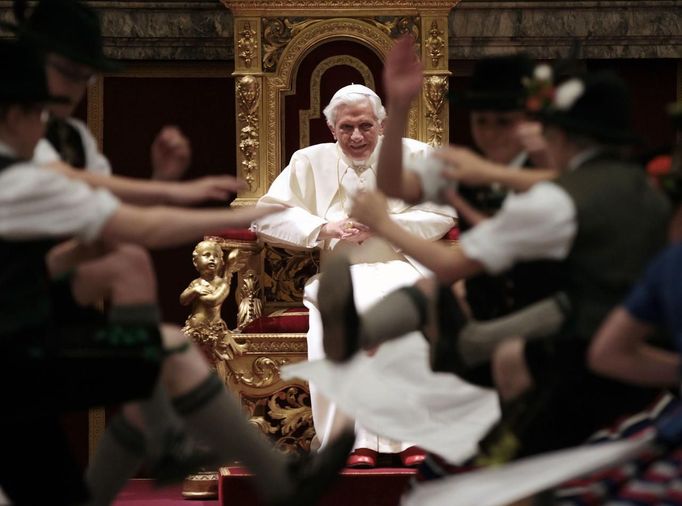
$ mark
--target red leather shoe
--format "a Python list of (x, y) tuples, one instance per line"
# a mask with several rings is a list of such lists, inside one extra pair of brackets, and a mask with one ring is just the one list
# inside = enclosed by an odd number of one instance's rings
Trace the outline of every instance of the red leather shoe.
[(412, 446), (400, 452), (400, 459), (404, 467), (417, 467), (424, 461), (426, 457), (426, 453), (417, 446)]
[(358, 448), (351, 453), (347, 459), (346, 466), (350, 468), (372, 468), (376, 467), (377, 459), (377, 452), (367, 448)]

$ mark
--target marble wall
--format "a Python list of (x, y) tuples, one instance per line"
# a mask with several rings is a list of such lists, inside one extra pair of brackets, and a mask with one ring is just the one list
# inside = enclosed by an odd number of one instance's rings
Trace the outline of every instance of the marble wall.
[[(553, 1), (549, 0), (507, 1), (463, 0), (450, 13), (450, 57), (454, 59), (477, 59), (487, 54), (523, 49), (541, 58), (551, 58), (567, 54), (574, 40), (581, 39), (584, 58), (682, 58), (682, 0)], [(168, 0), (164, 1), (104, 0), (90, 0), (91, 4), (102, 13), (106, 49), (111, 56), (127, 60), (230, 60), (234, 57), (232, 15), (218, 0)], [(0, 18), (10, 19), (10, 1), (0, 0)]]
[(575, 40), (580, 40), (582, 48), (581, 57), (588, 59), (642, 58), (682, 58), (682, 1), (635, 1), (631, 0), (593, 1), (498, 1), (464, 0), (450, 13), (450, 59), (477, 59), (488, 54), (523, 49), (539, 58), (553, 58), (567, 55)]

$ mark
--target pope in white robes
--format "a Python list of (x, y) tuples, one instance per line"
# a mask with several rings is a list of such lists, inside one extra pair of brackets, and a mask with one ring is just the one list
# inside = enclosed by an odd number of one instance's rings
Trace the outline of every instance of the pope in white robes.
[[(352, 271), (357, 308), (361, 311), (395, 289), (413, 283), (425, 274), (425, 269), (383, 241), (372, 236), (371, 230), (354, 220), (350, 213), (352, 198), (359, 191), (375, 189), (376, 185), (376, 164), (385, 111), (378, 96), (370, 89), (360, 85), (349, 85), (337, 92), (324, 112), (336, 142), (311, 146), (294, 153), (289, 164), (276, 179), (266, 195), (261, 198), (259, 205), (278, 204), (286, 206), (288, 210), (257, 222), (253, 227), (267, 242), (286, 247), (321, 248), (323, 259), (326, 251), (342, 248), (348, 250), (353, 264)], [(431, 205), (410, 206), (400, 200), (389, 201), (389, 210), (393, 219), (414, 234), (429, 240), (439, 240), (454, 226), (455, 211), (451, 208)], [(325, 445), (348, 419), (311, 383), (311, 400), (318, 445)], [(308, 356), (311, 361), (324, 358), (321, 321), (317, 305), (318, 275), (308, 280), (304, 293), (304, 304), (309, 309)], [(411, 444), (397, 442), (370, 432), (356, 425), (357, 436), (356, 448), (364, 448), (383, 453), (398, 453)], [(429, 151), (429, 145), (405, 138), (403, 145), (404, 157), (423, 157)], [(388, 348), (398, 355), (414, 347), (414, 343), (404, 346), (400, 340)], [(400, 374), (401, 359), (410, 360), (423, 358), (405, 356), (400, 359), (388, 360), (395, 365), (394, 374)], [(416, 334), (415, 339), (424, 339)]]

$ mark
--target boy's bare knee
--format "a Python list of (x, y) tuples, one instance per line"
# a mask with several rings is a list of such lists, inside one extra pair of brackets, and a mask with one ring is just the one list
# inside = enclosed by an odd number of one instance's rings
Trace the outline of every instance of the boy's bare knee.
[(179, 326), (168, 323), (162, 323), (160, 327), (164, 347), (168, 349), (171, 348), (176, 348), (190, 342), (189, 338), (183, 333)]
[(138, 245), (125, 244), (119, 246), (112, 254), (112, 262), (116, 268), (117, 274), (125, 276), (130, 275), (140, 275), (153, 278), (154, 276), (153, 265), (151, 257), (148, 251)]
[[(181, 395), (191, 390), (204, 381), (211, 373), (211, 369), (205, 356), (195, 344), (189, 341), (190, 346), (182, 352), (171, 353), (164, 359), (161, 378), (163, 384), (170, 396)], [(188, 338), (181, 333), (177, 327), (162, 325), (162, 334), (164, 338), (164, 346), (167, 348), (188, 342)], [(182, 336), (178, 336), (178, 331)]]
[(499, 393), (503, 400), (510, 400), (516, 398), (527, 390), (532, 386), (532, 379), (526, 365), (524, 355), (525, 341), (521, 338), (511, 338), (498, 346), (493, 355), (492, 366), (493, 377)]

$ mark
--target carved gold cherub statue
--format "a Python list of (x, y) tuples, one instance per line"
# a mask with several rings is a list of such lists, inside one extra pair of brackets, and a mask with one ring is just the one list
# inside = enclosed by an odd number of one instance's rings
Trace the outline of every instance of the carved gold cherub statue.
[(197, 244), (193, 252), (193, 263), (200, 276), (192, 281), (179, 297), (182, 305), (192, 305), (192, 311), (185, 324), (183, 331), (203, 346), (212, 345), (214, 352), (222, 358), (232, 359), (236, 355), (243, 353), (245, 346), (236, 342), (221, 316), (221, 308), (230, 291), (230, 283), (232, 276), (240, 267), (239, 250), (233, 250), (229, 253), (226, 264), (223, 259), (223, 252), (219, 244), (210, 240), (204, 240)]

